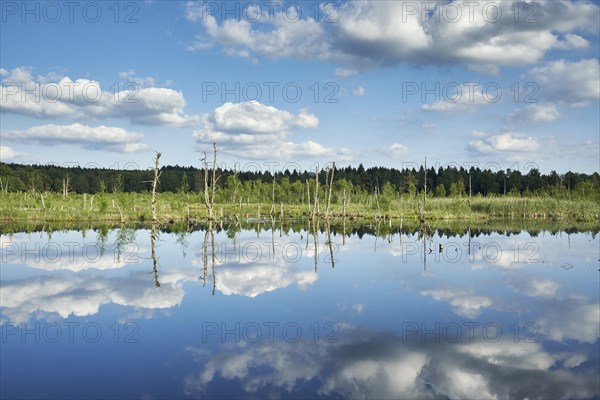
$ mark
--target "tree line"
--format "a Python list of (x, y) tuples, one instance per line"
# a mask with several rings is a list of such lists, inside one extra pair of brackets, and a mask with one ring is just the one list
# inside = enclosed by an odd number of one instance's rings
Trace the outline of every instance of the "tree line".
[[(468, 196), (489, 196), (508, 195), (517, 196), (540, 195), (562, 198), (598, 198), (600, 193), (600, 175), (596, 172), (590, 174), (571, 172), (560, 174), (555, 171), (545, 174), (534, 168), (525, 173), (512, 169), (495, 171), (489, 169), (454, 167), (407, 168), (401, 169), (382, 167), (365, 168), (361, 163), (357, 168), (351, 166), (336, 168), (333, 186), (335, 196), (346, 195), (378, 195), (383, 199), (401, 195), (415, 196), (426, 193), (427, 197)], [(0, 190), (4, 192), (26, 192), (85, 193), (91, 194), (106, 193), (150, 192), (152, 189), (154, 170), (126, 170), (72, 167), (63, 167), (52, 165), (26, 165), (10, 163), (0, 163)], [(308, 201), (315, 183), (316, 171), (282, 171), (274, 173), (267, 171), (239, 171), (217, 168), (217, 200), (221, 202), (271, 202), (274, 196), (278, 202), (303, 204)], [(203, 193), (205, 169), (175, 165), (160, 167), (160, 180), (155, 190), (159, 193)], [(327, 186), (327, 169), (321, 169), (318, 174), (319, 185)]]

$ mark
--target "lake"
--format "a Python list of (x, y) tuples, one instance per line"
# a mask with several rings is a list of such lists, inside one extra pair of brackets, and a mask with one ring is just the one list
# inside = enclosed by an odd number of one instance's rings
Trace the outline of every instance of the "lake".
[(146, 227), (64, 230), (37, 229), (1, 234), (0, 300), (1, 344), (0, 397), (6, 398), (441, 398), (599, 398), (600, 307), (599, 302), (599, 239), (597, 232), (565, 230), (424, 229), (391, 229), (375, 225), (328, 226), (325, 222), (287, 226), (259, 220), (244, 226), (204, 226), (185, 232)]

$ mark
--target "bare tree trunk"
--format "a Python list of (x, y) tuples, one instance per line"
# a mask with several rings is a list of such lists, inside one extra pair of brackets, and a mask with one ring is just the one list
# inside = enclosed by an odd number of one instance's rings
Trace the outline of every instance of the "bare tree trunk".
[(209, 192), (208, 177), (209, 167), (206, 153), (204, 153), (204, 198), (205, 204), (207, 211), (207, 218), (212, 221), (213, 217), (214, 202), (216, 190), (216, 184), (218, 180), (218, 177), (216, 177), (216, 168), (217, 150), (216, 143), (213, 143), (213, 163), (212, 168), (211, 187)]
[(159, 173), (159, 160), (162, 154), (156, 151), (155, 164), (154, 177), (153, 181), (152, 192), (151, 202), (152, 218), (154, 225), (158, 220), (156, 209), (156, 191), (157, 185), (159, 181), (159, 178), (162, 172)]
[(307, 178), (306, 182), (307, 186), (307, 198), (308, 210), (308, 214), (310, 215), (312, 214), (311, 205), (310, 190), (309, 181)]
[(64, 177), (63, 180), (63, 188), (62, 192), (63, 196), (63, 199), (67, 197), (69, 193), (70, 178), (69, 177), (68, 172), (65, 179)]
[(427, 163), (426, 158), (425, 156), (424, 171), (424, 207), (426, 203), (427, 189)]
[(318, 216), (319, 210), (318, 196), (319, 180), (319, 174), (318, 165), (315, 170), (316, 173), (315, 180), (316, 183), (315, 188), (314, 204), (313, 211), (313, 215), (317, 214)]
[(213, 143), (213, 168), (212, 172), (211, 201), (211, 208), (213, 208), (215, 203), (216, 184), (218, 179), (217, 177), (216, 179), (216, 168), (217, 150), (216, 143)]
[(346, 216), (347, 198), (346, 190), (344, 187), (343, 191), (342, 210), (343, 218), (347, 217)]
[(331, 199), (333, 182), (335, 170), (335, 162), (334, 162), (331, 169), (331, 174), (329, 184), (329, 189), (327, 205), (326, 210), (326, 218), (328, 218), (329, 214), (330, 205)]
[(270, 214), (272, 217), (275, 211), (275, 190), (276, 178), (274, 173), (273, 177), (272, 194), (272, 204), (270, 212)]
[(375, 198), (378, 211), (378, 217), (381, 218), (380, 205), (379, 206), (378, 195), (379, 193), (378, 182), (376, 183), (375, 194)]
[(472, 188), (471, 171), (469, 171), (469, 198), (468, 203), (470, 207), (471, 204)]

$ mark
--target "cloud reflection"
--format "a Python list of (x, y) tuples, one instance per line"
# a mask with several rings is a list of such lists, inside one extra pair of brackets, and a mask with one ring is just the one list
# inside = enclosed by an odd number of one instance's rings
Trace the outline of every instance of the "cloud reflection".
[(213, 388), (222, 387), (223, 380), (252, 396), (291, 397), (378, 398), (387, 399), (410, 398), (556, 398), (589, 398), (597, 395), (598, 381), (597, 370), (590, 370), (590, 366), (581, 367), (586, 359), (585, 355), (567, 352), (551, 353), (539, 343), (516, 343), (509, 340), (492, 343), (477, 340), (472, 343), (423, 343), (417, 339), (407, 341), (393, 335), (361, 329), (352, 328), (342, 332), (343, 337), (337, 344), (276, 342), (252, 344), (247, 343), (227, 344), (213, 352), (192, 347), (186, 349), (202, 364), (199, 372), (186, 377), (184, 384), (186, 394), (192, 397), (213, 397)]

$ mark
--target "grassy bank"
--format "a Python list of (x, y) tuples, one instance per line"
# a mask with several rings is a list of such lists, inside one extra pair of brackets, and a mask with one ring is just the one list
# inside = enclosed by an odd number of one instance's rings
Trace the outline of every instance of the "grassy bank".
[[(332, 219), (396, 219), (419, 220), (419, 204), (421, 204), (423, 217), (428, 221), (447, 220), (457, 220), (480, 221), (492, 219), (519, 220), (545, 220), (595, 222), (600, 220), (600, 204), (592, 200), (576, 199), (572, 200), (547, 197), (473, 197), (470, 202), (464, 197), (428, 198), (424, 205), (421, 197), (403, 196), (377, 206), (373, 201), (366, 204), (331, 204), (329, 214)], [(70, 194), (65, 197), (56, 193), (40, 193), (23, 192), (19, 193), (0, 193), (0, 221), (102, 221), (124, 223), (150, 221), (150, 193)], [(217, 218), (240, 220), (267, 218), (272, 215), (277, 219), (294, 219), (309, 215), (308, 205), (251, 203), (240, 202), (235, 204), (214, 204)], [(202, 194), (162, 193), (157, 196), (157, 211), (160, 222), (205, 220), (207, 215)], [(326, 205), (319, 204), (319, 215), (324, 216)]]

